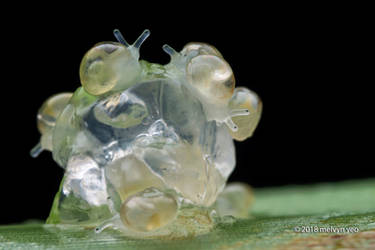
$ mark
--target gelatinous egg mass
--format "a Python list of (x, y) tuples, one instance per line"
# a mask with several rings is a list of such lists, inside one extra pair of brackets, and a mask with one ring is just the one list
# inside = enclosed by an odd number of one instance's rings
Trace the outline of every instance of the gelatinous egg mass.
[(235, 84), (234, 76), (231, 68), (227, 62), (223, 59), (217, 56), (213, 55), (199, 55), (191, 59), (187, 66), (187, 73), (188, 79), (192, 85), (194, 85), (202, 94), (206, 96), (209, 102), (218, 102), (227, 101), (232, 95)]
[(247, 186), (239, 184), (226, 186), (227, 181), (235, 166), (235, 151), (233, 139), (243, 140), (251, 136), (260, 119), (263, 104), (255, 93), (245, 88), (235, 88), (235, 79), (231, 68), (217, 49), (209, 44), (196, 42), (188, 44), (179, 52), (166, 44), (162, 47), (171, 57), (169, 64), (163, 65), (138, 60), (140, 47), (151, 32), (146, 29), (133, 44), (128, 43), (118, 29), (113, 32), (119, 42), (104, 42), (97, 44), (85, 54), (80, 66), (81, 85), (74, 93), (64, 93), (53, 96), (46, 101), (38, 112), (38, 128), (42, 134), (39, 142), (30, 152), (34, 158), (45, 149), (51, 151), (54, 160), (66, 171), (47, 223), (58, 224), (71, 224), (97, 228), (97, 234), (109, 226), (122, 231), (126, 236), (139, 238), (165, 236), (182, 237), (207, 233), (215, 226), (214, 214), (242, 217), (247, 217), (252, 195)]
[(251, 137), (260, 119), (262, 110), (262, 103), (260, 99), (256, 93), (244, 87), (239, 87), (235, 89), (233, 96), (230, 101), (228, 106), (234, 114), (238, 110), (248, 109), (250, 115), (246, 115), (234, 116), (232, 118), (233, 122), (237, 125), (238, 129), (236, 132), (230, 131), (233, 138), (239, 141), (242, 141), (249, 137)]
[(129, 49), (122, 44), (113, 42), (113, 43), (106, 42), (104, 43), (100, 43), (96, 45), (85, 54), (80, 66), (80, 77), (82, 85), (89, 94), (96, 95), (101, 95), (115, 88), (116, 87), (125, 89), (131, 85), (139, 74), (141, 69), (138, 60), (134, 57)]

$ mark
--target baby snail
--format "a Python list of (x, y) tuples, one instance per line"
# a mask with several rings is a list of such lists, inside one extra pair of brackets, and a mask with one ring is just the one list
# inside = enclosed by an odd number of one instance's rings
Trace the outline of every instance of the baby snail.
[(131, 86), (137, 79), (140, 75), (141, 71), (141, 67), (139, 61), (139, 49), (142, 44), (150, 34), (149, 30), (145, 30), (141, 36), (137, 39), (133, 45), (129, 45), (118, 30), (114, 30), (114, 34), (120, 42), (103, 42), (97, 44), (85, 54), (80, 66), (80, 77), (82, 85), (88, 93), (96, 96), (101, 95), (110, 91), (115, 91), (121, 89), (125, 89)]
[(147, 232), (166, 225), (176, 217), (178, 206), (174, 197), (158, 190), (163, 190), (165, 186), (161, 179), (151, 173), (145, 163), (131, 154), (130, 156), (115, 161), (108, 165), (105, 172), (108, 179), (112, 180), (112, 184), (118, 192), (122, 202), (119, 213), (122, 223), (133, 230)]
[(38, 129), (41, 134), (41, 138), (40, 142), (32, 149), (31, 154), (33, 157), (37, 157), (44, 149), (47, 150), (52, 151), (52, 139), (53, 129), (56, 123), (58, 117), (68, 103), (73, 94), (74, 93), (61, 93), (52, 96), (45, 101), (39, 110), (37, 116), (37, 125)]
[(188, 83), (197, 91), (197, 95), (201, 100), (207, 113), (209, 119), (215, 120), (219, 123), (224, 123), (229, 127), (231, 135), (237, 140), (242, 141), (249, 137), (251, 137), (259, 121), (262, 110), (262, 103), (258, 95), (244, 87), (235, 88), (235, 80), (233, 72), (230, 66), (225, 60), (220, 52), (213, 46), (205, 43), (197, 42), (191, 42), (184, 46), (180, 54), (166, 44), (163, 48), (171, 57), (171, 64), (177, 64), (180, 68), (186, 65), (184, 69), (180, 69), (185, 72)]
[[(237, 131), (230, 130), (230, 134), (231, 134), (233, 138), (239, 141), (243, 141), (249, 137), (251, 137), (260, 119), (262, 111), (262, 103), (260, 99), (256, 93), (246, 88), (242, 87), (237, 87), (234, 91), (233, 95), (229, 102), (228, 106), (230, 110), (233, 122), (238, 127)], [(247, 115), (242, 115), (244, 110), (250, 113)]]
[(198, 52), (196, 56), (192, 58), (186, 67), (188, 81), (193, 85), (204, 95), (213, 102), (218, 102), (227, 101), (232, 95), (235, 84), (234, 76), (231, 68), (227, 62), (224, 59), (219, 51), (214, 47), (210, 45), (202, 43), (190, 43), (185, 46), (181, 52), (184, 55), (188, 55), (189, 53)]

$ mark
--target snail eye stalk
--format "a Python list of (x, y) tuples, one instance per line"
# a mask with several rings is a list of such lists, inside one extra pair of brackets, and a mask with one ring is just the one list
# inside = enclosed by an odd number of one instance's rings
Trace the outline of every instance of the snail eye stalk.
[(124, 38), (120, 31), (117, 29), (116, 28), (113, 32), (114, 36), (116, 37), (117, 41), (127, 47), (129, 47), (130, 46)]

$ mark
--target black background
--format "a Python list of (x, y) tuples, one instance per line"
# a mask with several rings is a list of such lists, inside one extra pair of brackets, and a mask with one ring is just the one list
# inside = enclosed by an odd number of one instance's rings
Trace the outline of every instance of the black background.
[[(253, 137), (244, 142), (236, 143), (237, 165), (229, 181), (242, 181), (257, 187), (312, 183), (374, 177), (375, 169), (366, 159), (371, 149), (363, 144), (369, 140), (361, 111), (369, 99), (363, 97), (367, 91), (360, 86), (361, 82), (373, 84), (370, 80), (365, 81), (361, 78), (366, 69), (358, 65), (364, 62), (359, 57), (363, 44), (361, 31), (350, 13), (339, 15), (301, 9), (297, 12), (279, 8), (250, 9), (241, 13), (240, 9), (216, 11), (201, 11), (197, 8), (189, 14), (178, 11), (162, 13), (155, 9), (152, 16), (138, 9), (132, 16), (127, 9), (121, 16), (111, 10), (117, 6), (104, 6), (100, 13), (83, 13), (74, 18), (69, 11), (59, 15), (49, 11), (30, 12), (27, 16), (20, 15), (16, 17), (21, 24), (12, 19), (3, 23), (3, 61), (2, 72), (4, 76), (1, 102), (3, 143), (0, 191), (2, 200), (0, 218), (0, 223), (15, 223), (34, 218), (39, 219), (46, 218), (64, 171), (54, 162), (49, 152), (44, 152), (36, 159), (29, 157), (29, 150), (40, 140), (36, 125), (36, 112), (45, 99), (58, 92), (73, 91), (80, 86), (78, 73), (80, 62), (85, 52), (98, 42), (115, 40), (112, 34), (113, 28), (119, 28), (130, 44), (147, 28), (151, 30), (151, 35), (141, 48), (141, 59), (166, 64), (170, 58), (161, 49), (166, 42), (178, 51), (189, 41), (202, 41), (214, 45), (231, 65), (235, 75), (237, 86), (246, 86), (259, 94), (264, 103), (263, 116)], [(102, 12), (109, 12), (108, 16), (118, 16), (112, 19), (102, 16)]]

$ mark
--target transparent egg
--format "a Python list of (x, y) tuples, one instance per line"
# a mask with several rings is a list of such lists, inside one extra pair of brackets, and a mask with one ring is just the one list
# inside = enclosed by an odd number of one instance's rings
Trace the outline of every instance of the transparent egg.
[(218, 101), (222, 102), (227, 101), (232, 96), (235, 85), (235, 79), (231, 68), (227, 62), (223, 59), (217, 56), (213, 55), (200, 55), (191, 59), (187, 66), (187, 76), (188, 80), (192, 85), (198, 89), (200, 93), (207, 97), (208, 101)]
[(216, 211), (221, 216), (226, 216), (230, 215), (239, 218), (247, 218), (249, 214), (250, 208), (254, 201), (254, 196), (253, 192), (251, 188), (248, 184), (244, 183), (239, 183), (233, 182), (235, 183), (229, 183), (225, 188), (216, 201), (214, 207)]
[[(261, 114), (262, 110), (262, 103), (260, 99), (256, 93), (244, 87), (238, 87), (240, 88), (235, 88), (234, 93), (228, 105), (232, 113), (231, 119), (238, 127), (237, 131), (229, 131), (233, 138), (239, 141), (242, 141), (249, 137), (251, 137), (260, 119)], [(240, 112), (245, 109), (249, 111), (249, 115), (235, 115)]]
[(52, 96), (45, 101), (39, 110), (37, 116), (37, 127), (41, 134), (44, 134), (51, 130), (54, 126), (57, 118), (66, 106), (68, 103), (73, 93), (61, 93)]
[(176, 218), (178, 207), (176, 200), (170, 195), (162, 192), (155, 188), (149, 188), (142, 192), (136, 194), (130, 197), (122, 204), (120, 212), (120, 218), (124, 225), (136, 231), (140, 231), (145, 232), (155, 230), (164, 226), (168, 224)]
[(193, 42), (186, 44), (181, 52), (182, 55), (187, 55), (194, 51), (198, 51), (198, 55), (214, 55), (223, 58), (222, 54), (213, 46), (206, 43), (196, 42)]
[[(101, 122), (110, 126), (118, 128), (126, 128), (134, 126), (139, 125), (145, 117), (147, 117), (148, 113), (147, 109), (143, 102), (134, 97), (130, 94), (122, 93), (121, 92), (112, 95), (102, 100), (95, 106), (94, 111), (95, 117)], [(128, 100), (131, 99), (131, 101)]]
[(122, 44), (114, 42), (104, 42), (96, 45), (85, 54), (80, 66), (80, 77), (82, 85), (89, 94), (96, 95), (101, 95), (115, 88), (118, 89), (125, 89), (131, 86), (139, 75), (141, 70), (138, 59), (134, 57), (130, 50)]
[(147, 188), (152, 187), (162, 188), (164, 185), (161, 179), (152, 173), (150, 169), (140, 160), (134, 156), (130, 155), (116, 160), (109, 164), (106, 168), (106, 175), (111, 184), (115, 189), (118, 194), (119, 194), (121, 201), (125, 201), (129, 196), (135, 194), (144, 190)]

